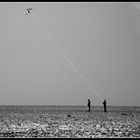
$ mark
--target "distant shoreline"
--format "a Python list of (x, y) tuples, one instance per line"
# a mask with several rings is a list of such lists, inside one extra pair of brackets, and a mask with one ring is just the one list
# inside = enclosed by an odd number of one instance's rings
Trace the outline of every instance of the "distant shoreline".
[[(18, 112), (24, 111), (27, 112), (50, 112), (48, 111), (54, 112), (52, 111), (57, 112), (57, 111), (60, 112), (87, 112), (87, 106), (85, 105), (86, 106), (80, 105), (82, 106), (78, 105), (77, 106), (75, 105), (0, 105), (0, 112), (6, 111), (7, 113), (7, 111)], [(140, 113), (140, 107), (138, 106), (107, 106), (107, 110), (108, 114), (110, 112), (135, 112)], [(104, 112), (103, 106), (91, 106), (91, 112)]]
[[(8, 104), (10, 105), (0, 105), (1, 106), (46, 106), (59, 107), (84, 107), (87, 105), (12, 105)], [(113, 105), (107, 105), (107, 107), (140, 107), (140, 106), (125, 106), (127, 105), (123, 106), (121, 106), (117, 105), (119, 106), (115, 105), (117, 106)], [(91, 105), (91, 107), (103, 107), (100, 105), (101, 106), (97, 105)]]

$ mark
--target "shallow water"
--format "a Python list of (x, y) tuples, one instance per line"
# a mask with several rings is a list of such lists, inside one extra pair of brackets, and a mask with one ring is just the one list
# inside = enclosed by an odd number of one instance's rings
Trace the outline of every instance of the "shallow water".
[(12, 106), (8, 106), (0, 106), (0, 137), (57, 137), (69, 137), (73, 138), (78, 137), (110, 137), (140, 137), (140, 107), (113, 107), (111, 106), (107, 107), (108, 112), (103, 112), (103, 107), (97, 106), (91, 107), (91, 112), (87, 112), (87, 106)]
[[(0, 109), (1, 113), (3, 111), (7, 111), (20, 112), (24, 111), (22, 112), (28, 112), (32, 111), (39, 112), (37, 111), (41, 112), (42, 110), (42, 112), (53, 111), (59, 111), (63, 112), (67, 111), (78, 112), (85, 112), (87, 111), (87, 107), (85, 106), (61, 106), (51, 105), (53, 106), (45, 105), (0, 105)], [(140, 113), (140, 107), (134, 106), (107, 106), (107, 111), (110, 112), (135, 112)], [(91, 106), (91, 112), (103, 112), (103, 107), (101, 106)]]

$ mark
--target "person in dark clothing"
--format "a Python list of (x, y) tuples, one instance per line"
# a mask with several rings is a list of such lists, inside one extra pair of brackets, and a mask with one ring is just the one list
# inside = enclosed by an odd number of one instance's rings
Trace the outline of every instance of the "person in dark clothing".
[(88, 105), (87, 103), (88, 108), (88, 112), (90, 112), (90, 105), (91, 103), (89, 98), (88, 101)]
[(103, 103), (104, 107), (104, 112), (107, 112), (106, 107), (106, 103), (107, 103), (105, 99)]

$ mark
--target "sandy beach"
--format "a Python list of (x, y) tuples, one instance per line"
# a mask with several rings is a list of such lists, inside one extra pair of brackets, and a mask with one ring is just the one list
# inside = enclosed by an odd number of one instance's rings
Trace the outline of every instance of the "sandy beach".
[(91, 108), (91, 112), (87, 112), (87, 108), (84, 106), (0, 106), (0, 138), (6, 138), (10, 137), (17, 138), (31, 138), (35, 137), (42, 138), (40, 137), (65, 138), (98, 138), (127, 137), (140, 137), (140, 107), (108, 107), (107, 113), (103, 112), (103, 107), (96, 106)]

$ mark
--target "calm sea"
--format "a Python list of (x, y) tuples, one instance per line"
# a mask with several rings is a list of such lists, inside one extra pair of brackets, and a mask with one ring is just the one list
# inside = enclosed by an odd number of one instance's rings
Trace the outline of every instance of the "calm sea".
[[(33, 112), (31, 111), (36, 112), (48, 112), (52, 111), (55, 112), (53, 111), (67, 112), (65, 111), (72, 112), (70, 111), (75, 112), (85, 112), (87, 111), (87, 107), (85, 106), (69, 106), (53, 105), (0, 105), (0, 112), (6, 111), (7, 112), (11, 111), (14, 112)], [(140, 113), (140, 107), (136, 106), (107, 106), (107, 111), (110, 112), (136, 112)], [(92, 112), (103, 112), (103, 106), (92, 106), (91, 109)]]

